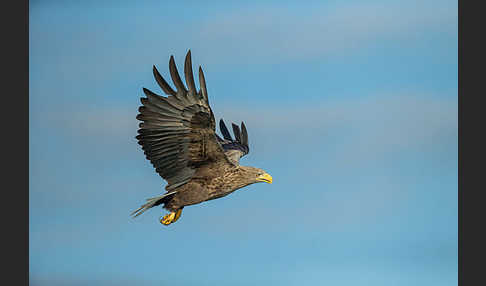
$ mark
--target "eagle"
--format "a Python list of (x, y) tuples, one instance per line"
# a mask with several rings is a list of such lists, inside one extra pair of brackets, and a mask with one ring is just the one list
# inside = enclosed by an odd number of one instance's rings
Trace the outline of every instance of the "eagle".
[(184, 68), (185, 86), (178, 72), (173, 55), (169, 61), (169, 69), (175, 90), (163, 78), (154, 65), (152, 70), (156, 81), (167, 97), (156, 94), (148, 89), (142, 88), (145, 96), (141, 98), (141, 105), (138, 109), (139, 113), (136, 117), (140, 122), (136, 138), (143, 149), (146, 159), (150, 161), (156, 171), (167, 183), (164, 194), (148, 199), (146, 203), (131, 214), (136, 217), (152, 207), (160, 205), (170, 212), (159, 219), (161, 224), (168, 225), (177, 221), (180, 217), (184, 207), (223, 197), (243, 187), (260, 182), (272, 183), (272, 177), (262, 169), (249, 166), (243, 166), (239, 164), (240, 159), (249, 153), (248, 133), (245, 124), (241, 121), (241, 128), (236, 124), (232, 123), (233, 139), (223, 120), (219, 120), (219, 127), (223, 138), (217, 135), (215, 118), (210, 106), (203, 69), (199, 66), (199, 91), (197, 91), (193, 75), (191, 55), (190, 49), (185, 56)]

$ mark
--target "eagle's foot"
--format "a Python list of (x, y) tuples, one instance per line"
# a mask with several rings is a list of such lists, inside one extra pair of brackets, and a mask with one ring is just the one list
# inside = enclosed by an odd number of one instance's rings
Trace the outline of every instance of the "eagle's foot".
[(171, 213), (164, 216), (160, 219), (160, 223), (165, 225), (169, 225), (170, 224), (174, 221), (176, 212), (171, 212)]
[(181, 209), (179, 209), (175, 212), (171, 212), (171, 213), (164, 216), (160, 219), (160, 223), (166, 225), (168, 225), (177, 221), (181, 215), (182, 211), (182, 207)]

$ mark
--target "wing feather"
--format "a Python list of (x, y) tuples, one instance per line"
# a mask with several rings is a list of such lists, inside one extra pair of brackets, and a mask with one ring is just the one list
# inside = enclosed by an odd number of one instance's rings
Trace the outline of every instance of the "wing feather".
[(173, 56), (170, 57), (169, 66), (170, 74), (173, 81), (176, 87), (177, 91), (177, 93), (187, 93), (187, 91), (180, 77), (176, 66), (175, 61)]
[(195, 82), (194, 82), (192, 66), (191, 54), (190, 49), (186, 55), (184, 67), (184, 71), (186, 82), (188, 89), (189, 94), (195, 94), (196, 92)]
[(208, 103), (206, 85), (202, 69), (199, 69), (199, 77), (201, 90), (197, 94), (193, 76), (190, 50), (185, 57), (184, 73), (187, 85), (187, 90), (178, 74), (173, 55), (169, 61), (169, 71), (176, 90), (175, 92), (157, 70), (154, 65), (153, 70), (155, 79), (164, 92), (168, 97), (161, 96), (145, 88), (142, 89), (146, 97), (141, 98), (142, 106), (139, 107), (139, 113), (136, 118), (141, 121), (136, 138), (144, 151), (145, 156), (152, 164), (161, 177), (168, 181), (167, 192), (188, 182), (200, 166), (211, 164), (227, 164), (233, 166), (215, 132), (215, 122), (214, 115)]
[(154, 64), (153, 69), (153, 73), (156, 80), (159, 85), (162, 89), (167, 95), (171, 95), (175, 96), (176, 94), (176, 93), (165, 80), (160, 74)]
[(220, 124), (219, 122), (220, 128), (220, 130), (222, 134), (224, 139), (232, 141), (232, 139), (231, 135), (226, 126), (223, 120), (224, 119), (220, 119)]
[(245, 146), (248, 150), (249, 152), (249, 148), (248, 133), (246, 127), (244, 123), (245, 122), (241, 122), (241, 132), (242, 130), (241, 138), (242, 142), (241, 142), (243, 146)]
[(233, 131), (235, 138), (235, 140), (232, 139), (231, 135), (226, 126), (223, 119), (220, 119), (219, 126), (224, 139), (217, 137), (224, 150), (227, 157), (235, 164), (239, 164), (239, 159), (249, 153), (248, 137), (248, 133), (246, 127), (242, 121), (241, 128), (241, 133), (239, 126), (235, 124), (232, 124)]
[(239, 143), (241, 143), (241, 139), (239, 126), (233, 123), (232, 122), (232, 126), (236, 141)]

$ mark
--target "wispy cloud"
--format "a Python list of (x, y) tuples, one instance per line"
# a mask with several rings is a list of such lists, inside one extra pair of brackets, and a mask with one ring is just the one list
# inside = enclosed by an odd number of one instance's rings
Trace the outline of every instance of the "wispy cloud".
[[(350, 100), (325, 101), (313, 106), (275, 107), (271, 109), (258, 107), (230, 106), (214, 110), (218, 121), (222, 116), (228, 122), (245, 121), (249, 129), (251, 142), (256, 147), (251, 149), (257, 157), (262, 150), (272, 150), (278, 153), (292, 146), (310, 147), (314, 145), (333, 142), (334, 138), (340, 138), (338, 156), (343, 163), (345, 158), (359, 159), (364, 157), (377, 158), (383, 157), (390, 153), (416, 149), (429, 148), (444, 144), (457, 144), (457, 99), (418, 94), (381, 94), (379, 95)], [(70, 110), (59, 113), (50, 113), (44, 123), (44, 127), (60, 131), (59, 135), (88, 140), (92, 138), (101, 144), (114, 144), (133, 149), (138, 121), (134, 118), (137, 112), (133, 108), (105, 109), (91, 108), (87, 110)]]
[[(252, 60), (269, 62), (292, 59), (307, 59), (332, 55), (340, 55), (353, 50), (357, 50), (382, 40), (404, 40), (404, 44), (409, 40), (415, 40), (426, 32), (447, 33), (452, 34), (457, 32), (455, 10), (442, 9), (440, 5), (426, 5), (411, 2), (408, 7), (398, 6), (391, 3), (386, 5), (362, 4), (345, 4), (341, 6), (333, 7), (320, 6), (297, 10), (279, 7), (270, 7), (244, 10), (226, 14), (203, 23), (196, 38), (196, 43), (202, 43), (212, 46), (204, 50), (211, 55), (211, 61), (221, 58), (231, 58), (237, 61), (243, 57), (245, 61)], [(213, 47), (210, 43), (219, 43)]]
[[(148, 63), (160, 62), (160, 54), (161, 48), (173, 53), (191, 48), (198, 51), (198, 61), (219, 64), (231, 63), (231, 65), (263, 62), (268, 63), (292, 60), (306, 60), (341, 55), (360, 50), (383, 40), (397, 41), (403, 45), (413, 45), (417, 39), (426, 39), (426, 33), (435, 33), (453, 36), (457, 34), (457, 11), (440, 5), (433, 5), (420, 2), (411, 2), (406, 5), (386, 4), (343, 4), (335, 6), (317, 5), (296, 9), (279, 5), (255, 5), (240, 9), (233, 8), (212, 13), (210, 18), (199, 15), (192, 21), (179, 22), (171, 16), (170, 11), (161, 7), (149, 8), (142, 5), (129, 9), (123, 6), (117, 13), (130, 15), (129, 21), (108, 20), (100, 13), (90, 12), (92, 19), (88, 22), (76, 18), (66, 19), (65, 27), (53, 27), (48, 30), (41, 30), (36, 23), (49, 20), (37, 17), (35, 12), (31, 18), (31, 30), (30, 37), (31, 45), (32, 69), (42, 67), (38, 62), (49, 58), (49, 69), (55, 68), (62, 75), (78, 71), (93, 79), (105, 77), (109, 73), (118, 73), (128, 68), (143, 71)], [(76, 61), (83, 55), (83, 61)], [(98, 29), (99, 25), (103, 25), (104, 29)]]

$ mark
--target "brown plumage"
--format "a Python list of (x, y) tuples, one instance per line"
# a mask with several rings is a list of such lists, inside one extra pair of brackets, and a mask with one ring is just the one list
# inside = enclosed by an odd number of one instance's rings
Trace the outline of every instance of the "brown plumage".
[(168, 97), (158, 95), (147, 89), (143, 88), (146, 97), (141, 98), (141, 104), (137, 118), (140, 122), (137, 139), (147, 157), (161, 177), (167, 181), (166, 193), (160, 196), (148, 199), (146, 203), (131, 214), (137, 216), (152, 207), (163, 204), (164, 208), (173, 212), (160, 221), (164, 224), (169, 224), (177, 220), (183, 207), (222, 197), (238, 189), (257, 182), (272, 182), (271, 176), (261, 169), (239, 165), (239, 159), (249, 153), (248, 134), (245, 124), (241, 122), (241, 130), (237, 124), (232, 124), (235, 139), (233, 140), (222, 118), (219, 124), (223, 138), (219, 137), (215, 132), (216, 123), (209, 103), (204, 74), (199, 66), (199, 80), (200, 90), (196, 91), (193, 75), (190, 50), (185, 57), (184, 72), (187, 89), (183, 83), (177, 70), (173, 56), (170, 57), (169, 66), (170, 74), (176, 90), (169, 85), (154, 66), (153, 71), (155, 79), (159, 85)]

